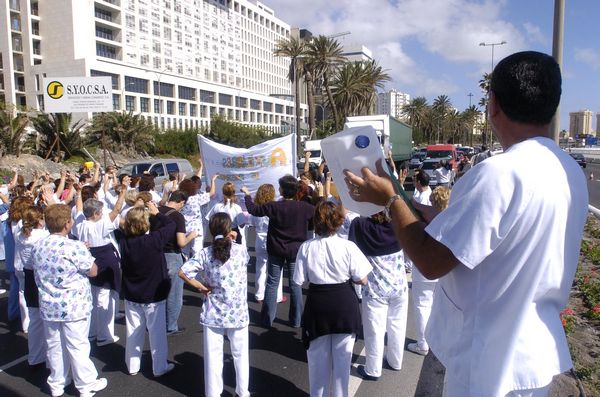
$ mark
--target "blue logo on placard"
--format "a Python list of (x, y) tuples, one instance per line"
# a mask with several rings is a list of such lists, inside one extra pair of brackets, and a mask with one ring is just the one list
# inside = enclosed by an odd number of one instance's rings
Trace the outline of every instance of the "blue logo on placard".
[(355, 138), (355, 146), (362, 149), (368, 147), (370, 143), (370, 138), (364, 135), (360, 135)]

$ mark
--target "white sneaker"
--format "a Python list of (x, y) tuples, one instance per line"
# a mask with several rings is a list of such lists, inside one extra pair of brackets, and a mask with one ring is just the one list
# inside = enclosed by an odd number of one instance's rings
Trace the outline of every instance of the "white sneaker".
[(91, 386), (89, 391), (80, 393), (80, 397), (90, 397), (94, 396), (96, 392), (100, 391), (106, 388), (108, 383), (106, 378), (98, 378), (95, 383)]
[(99, 341), (96, 342), (97, 346), (103, 346), (118, 342), (121, 339), (117, 336), (115, 336), (114, 339), (110, 340), (111, 339)]
[(420, 355), (425, 356), (428, 354), (429, 350), (430, 349), (423, 349), (419, 347), (418, 343), (410, 343), (407, 345), (407, 349), (412, 352)]
[(172, 363), (168, 363), (165, 371), (160, 374), (154, 375), (155, 379), (156, 378), (163, 376), (172, 371), (175, 367), (176, 366)]
[(8, 291), (5, 289), (0, 288), (0, 295), (4, 294)]

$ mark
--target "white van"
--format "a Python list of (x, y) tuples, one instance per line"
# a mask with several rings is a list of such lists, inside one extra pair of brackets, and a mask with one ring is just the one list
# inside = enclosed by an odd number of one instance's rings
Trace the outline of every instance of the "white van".
[[(314, 163), (319, 166), (322, 160), (321, 147), (321, 140), (308, 140), (304, 142), (304, 152), (311, 152), (311, 157), (309, 158), (309, 162)], [(299, 161), (304, 162), (304, 157)]]
[(195, 172), (188, 160), (174, 158), (170, 159), (155, 159), (141, 160), (129, 163), (120, 168), (117, 175), (126, 174), (133, 176), (141, 176), (146, 172), (155, 175), (155, 182), (156, 190), (159, 191), (162, 189), (163, 181), (168, 180), (169, 174), (174, 173), (184, 174), (188, 177), (191, 177)]

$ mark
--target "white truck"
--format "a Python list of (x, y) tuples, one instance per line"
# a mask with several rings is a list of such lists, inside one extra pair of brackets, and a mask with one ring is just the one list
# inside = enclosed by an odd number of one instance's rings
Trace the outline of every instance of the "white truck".
[[(315, 163), (316, 165), (320, 165), (322, 160), (321, 147), (321, 140), (304, 140), (304, 146), (303, 153), (310, 152), (311, 155), (308, 162)], [(304, 156), (299, 160), (304, 163)]]

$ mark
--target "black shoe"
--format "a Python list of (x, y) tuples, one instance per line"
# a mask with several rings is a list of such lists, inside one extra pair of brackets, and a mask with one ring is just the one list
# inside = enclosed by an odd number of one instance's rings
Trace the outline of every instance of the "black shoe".
[(185, 328), (181, 327), (176, 330), (171, 331), (167, 331), (167, 336), (175, 336), (181, 334), (185, 331)]
[(380, 378), (378, 377), (372, 376), (367, 374), (365, 370), (365, 366), (364, 365), (360, 365), (357, 369), (357, 373), (363, 380), (372, 381), (376, 381)]

